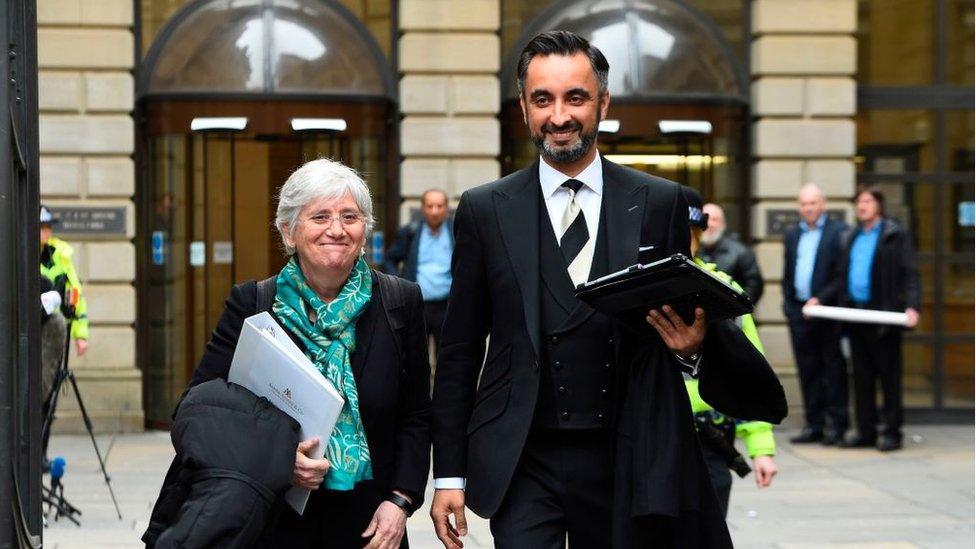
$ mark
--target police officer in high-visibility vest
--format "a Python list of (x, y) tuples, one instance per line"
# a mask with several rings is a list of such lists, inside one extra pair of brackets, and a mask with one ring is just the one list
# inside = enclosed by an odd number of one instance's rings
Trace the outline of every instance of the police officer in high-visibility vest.
[[(78, 277), (72, 263), (73, 249), (68, 243), (53, 236), (53, 226), (58, 222), (46, 206), (41, 205), (39, 222), (40, 226), (40, 274), (51, 281), (54, 289), (62, 296), (61, 310), (65, 317), (71, 320), (71, 336), (75, 342), (76, 352), (79, 357), (85, 354), (88, 346), (89, 332), (86, 303)], [(72, 290), (77, 291), (77, 299), (73, 306), (70, 297)]]
[[(732, 481), (730, 468), (743, 477), (750, 472), (749, 467), (734, 446), (735, 438), (744, 440), (748, 456), (752, 459), (757, 487), (762, 488), (769, 486), (777, 472), (777, 467), (773, 459), (775, 444), (771, 423), (759, 421), (740, 421), (716, 411), (700, 397), (697, 380), (685, 375), (685, 383), (692, 405), (704, 457), (723, 512), (727, 513)], [(691, 250), (695, 263), (711, 272), (741, 292), (742, 288), (727, 274), (718, 270), (714, 264), (707, 263), (697, 256), (701, 234), (707, 226), (707, 214), (702, 212), (703, 199), (694, 188), (684, 186), (685, 198), (689, 205), (689, 224), (691, 232)], [(753, 318), (748, 313), (735, 320), (746, 336), (760, 352), (764, 352)]]

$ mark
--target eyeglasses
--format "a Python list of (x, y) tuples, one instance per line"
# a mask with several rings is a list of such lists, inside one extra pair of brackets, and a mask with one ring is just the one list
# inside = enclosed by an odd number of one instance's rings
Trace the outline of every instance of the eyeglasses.
[(351, 226), (364, 219), (364, 215), (353, 212), (343, 212), (335, 216), (329, 213), (322, 213), (316, 214), (308, 218), (310, 222), (321, 225), (326, 225), (330, 227), (337, 218), (343, 226)]

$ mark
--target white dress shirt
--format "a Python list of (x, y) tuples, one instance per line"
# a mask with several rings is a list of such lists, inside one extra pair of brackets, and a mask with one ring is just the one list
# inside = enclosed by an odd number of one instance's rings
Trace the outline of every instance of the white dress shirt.
[(568, 180), (573, 179), (583, 182), (583, 186), (576, 195), (576, 200), (584, 215), (590, 240), (596, 238), (598, 232), (604, 183), (601, 158), (598, 154), (594, 160), (575, 177), (570, 177), (547, 164), (545, 160), (540, 158), (539, 167), (539, 179), (542, 193), (553, 229), (558, 241), (560, 234), (563, 213), (568, 206), (570, 193), (568, 189), (560, 186)]

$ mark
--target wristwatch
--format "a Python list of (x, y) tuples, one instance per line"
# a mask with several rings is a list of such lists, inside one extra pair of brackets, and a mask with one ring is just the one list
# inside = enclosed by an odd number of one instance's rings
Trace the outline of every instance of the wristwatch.
[(403, 510), (408, 518), (411, 516), (414, 511), (414, 505), (406, 498), (396, 493), (392, 493), (387, 497), (386, 501), (390, 502), (399, 507)]

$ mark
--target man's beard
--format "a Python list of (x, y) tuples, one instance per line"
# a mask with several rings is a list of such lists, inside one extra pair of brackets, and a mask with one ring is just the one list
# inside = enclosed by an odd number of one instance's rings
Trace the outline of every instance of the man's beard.
[[(532, 134), (531, 139), (543, 157), (554, 164), (565, 164), (575, 162), (583, 158), (595, 144), (598, 133), (598, 123), (590, 133), (583, 133), (583, 125), (574, 121), (559, 127), (547, 123), (543, 126), (540, 134)], [(579, 137), (574, 144), (556, 149), (546, 141), (546, 134), (565, 130), (575, 130), (579, 132)]]
[(724, 233), (724, 229), (717, 229), (713, 231), (704, 231), (701, 236), (700, 241), (701, 245), (707, 248), (711, 248), (723, 237)]

